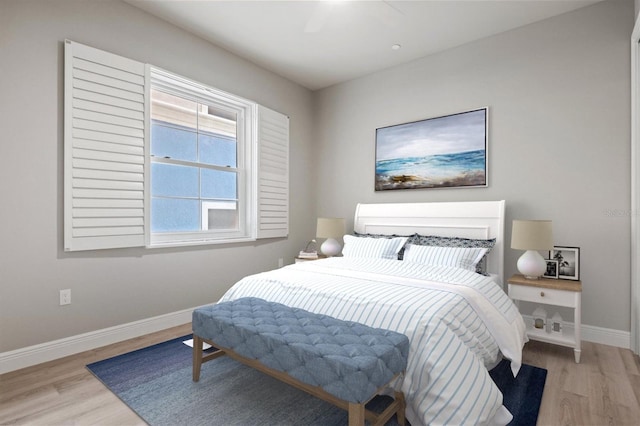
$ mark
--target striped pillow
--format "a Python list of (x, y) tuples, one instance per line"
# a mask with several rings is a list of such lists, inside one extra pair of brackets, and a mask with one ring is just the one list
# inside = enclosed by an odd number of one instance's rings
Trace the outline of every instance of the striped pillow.
[[(414, 236), (415, 235), (408, 235), (406, 236), (394, 234), (389, 235), (385, 234), (381, 234), (359, 233), (354, 231), (353, 235), (357, 237), (364, 238), (387, 238), (387, 239), (399, 237), (406, 237), (409, 243)], [(404, 249), (405, 245), (399, 250), (398, 255), (398, 260), (403, 260)]]
[(462, 268), (476, 272), (476, 266), (482, 259), (488, 250), (487, 248), (442, 247), (428, 246), (421, 246), (410, 244), (405, 247), (404, 261), (423, 264), (433, 266), (449, 266)]
[(349, 258), (365, 258), (388, 259), (398, 259), (398, 253), (407, 240), (407, 237), (385, 238), (369, 238), (357, 237), (350, 235), (343, 236), (344, 243), (344, 247), (342, 251), (343, 256)]

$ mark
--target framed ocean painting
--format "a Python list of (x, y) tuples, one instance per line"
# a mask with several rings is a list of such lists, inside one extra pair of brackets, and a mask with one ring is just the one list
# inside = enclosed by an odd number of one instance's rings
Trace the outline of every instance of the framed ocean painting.
[(398, 189), (484, 187), (488, 185), (487, 153), (488, 143), (488, 107), (469, 111), (376, 129), (375, 191)]

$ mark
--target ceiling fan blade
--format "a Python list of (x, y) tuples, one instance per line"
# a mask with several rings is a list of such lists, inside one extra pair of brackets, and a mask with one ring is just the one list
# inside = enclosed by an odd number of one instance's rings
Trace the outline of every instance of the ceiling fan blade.
[(314, 33), (318, 32), (323, 28), (327, 21), (330, 15), (333, 8), (332, 2), (322, 1), (318, 1), (314, 9), (313, 13), (307, 22), (304, 29), (304, 33)]

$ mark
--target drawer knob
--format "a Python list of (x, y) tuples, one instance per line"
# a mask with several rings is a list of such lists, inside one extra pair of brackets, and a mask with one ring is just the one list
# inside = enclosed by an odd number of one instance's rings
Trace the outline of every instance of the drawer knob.
[(540, 294), (541, 297), (544, 297), (545, 295), (543, 291), (541, 291)]

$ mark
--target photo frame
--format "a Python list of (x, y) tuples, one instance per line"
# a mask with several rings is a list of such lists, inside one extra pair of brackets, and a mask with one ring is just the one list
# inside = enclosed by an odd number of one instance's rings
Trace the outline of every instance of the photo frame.
[(558, 261), (558, 279), (579, 280), (580, 262), (580, 247), (559, 246), (555, 246), (549, 253), (549, 259)]
[(546, 269), (544, 273), (543, 272), (543, 277), (546, 278), (558, 279), (559, 277), (558, 262), (557, 260), (549, 259), (545, 259), (546, 265)]
[(375, 172), (375, 191), (402, 189), (488, 187), (488, 107), (380, 128), (376, 129)]

